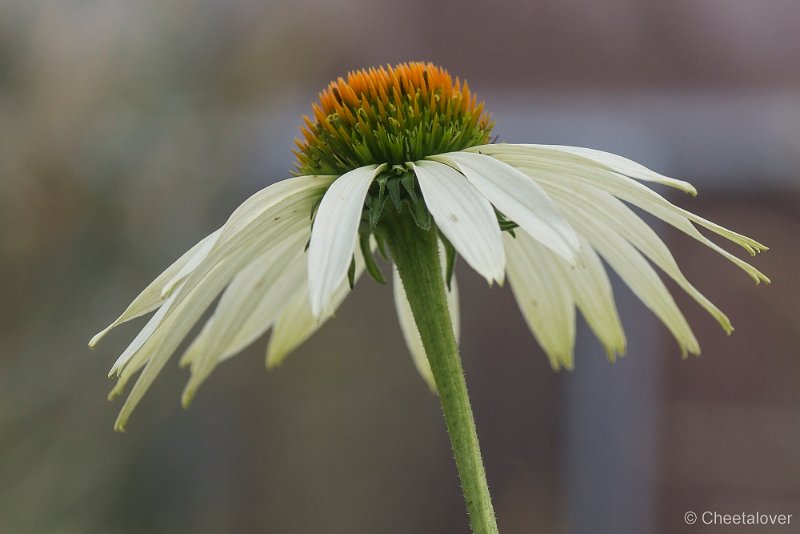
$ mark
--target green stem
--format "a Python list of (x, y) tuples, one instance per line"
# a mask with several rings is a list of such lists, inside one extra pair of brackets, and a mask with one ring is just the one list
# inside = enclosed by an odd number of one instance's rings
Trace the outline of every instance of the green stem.
[(393, 217), (387, 230), (387, 238), (430, 364), (438, 391), (460, 478), (473, 534), (497, 534), (498, 530), (479, 447), (475, 426), (457, 346), (453, 333), (446, 297), (439, 256), (437, 231), (433, 223), (429, 231), (420, 230), (407, 212)]

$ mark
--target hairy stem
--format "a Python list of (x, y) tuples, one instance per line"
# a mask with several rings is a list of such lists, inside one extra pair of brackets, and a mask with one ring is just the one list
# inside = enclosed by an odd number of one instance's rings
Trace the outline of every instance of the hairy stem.
[(428, 231), (420, 229), (405, 212), (391, 218), (391, 226), (386, 228), (386, 235), (434, 376), (454, 454), (473, 534), (497, 534), (498, 530), (486, 478), (464, 376), (448, 309), (439, 256), (437, 231), (434, 224)]

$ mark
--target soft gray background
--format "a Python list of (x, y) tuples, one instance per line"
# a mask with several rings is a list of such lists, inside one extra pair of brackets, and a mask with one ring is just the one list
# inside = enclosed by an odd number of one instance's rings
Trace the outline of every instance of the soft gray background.
[(186, 373), (169, 364), (121, 436), (111, 431), (120, 402), (106, 403), (107, 369), (143, 322), (121, 328), (92, 353), (85, 344), (176, 256), (218, 225), (246, 196), (289, 173), (297, 126), (319, 88), (348, 69), (415, 59), (435, 61), (468, 80), (497, 118), (496, 134), (506, 141), (576, 144), (613, 150), (699, 185), (699, 198), (674, 197), (679, 204), (766, 242), (773, 250), (753, 261), (775, 280), (771, 287), (754, 287), (746, 275), (690, 239), (660, 228), (690, 278), (729, 314), (738, 330), (729, 339), (689, 298), (678, 297), (704, 348), (703, 357), (681, 362), (676, 345), (626, 289), (619, 287), (618, 300), (631, 342), (629, 356), (610, 367), (595, 339), (581, 333), (576, 372), (554, 374), (528, 332), (507, 289), (488, 289), (480, 278), (462, 268), (463, 357), (501, 530), (506, 533), (667, 534), (699, 531), (682, 524), (685, 511), (794, 513), (800, 521), (800, 291), (797, 281), (800, 184), (800, 4), (794, 1), (704, 0), (641, 2), (634, 0), (399, 2), (356, 0), (273, 1), (0, 1), (0, 533), (274, 532), (279, 533), (466, 533), (466, 519), (437, 401), (417, 376), (402, 344), (388, 289), (365, 279), (331, 322), (274, 373), (263, 370), (264, 339), (216, 371), (187, 413), (178, 404)]

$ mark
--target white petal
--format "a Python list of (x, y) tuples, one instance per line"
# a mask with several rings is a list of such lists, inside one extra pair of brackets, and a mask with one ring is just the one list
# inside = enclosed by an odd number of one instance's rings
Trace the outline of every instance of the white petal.
[(319, 198), (330, 180), (317, 177), (298, 177), (278, 183), (257, 194), (259, 198), (258, 207), (249, 203), (245, 219), (234, 214), (225, 226), (219, 240), (209, 254), (174, 293), (175, 300), (156, 329), (121, 370), (120, 381), (124, 384), (138, 368), (147, 363), (121, 410), (115, 426), (121, 431), (131, 413), (164, 365), (199, 317), (233, 277), (260, 255), (281, 242), (282, 237), (308, 224), (308, 215), (312, 206)]
[(618, 155), (590, 148), (556, 145), (526, 144), (497, 144), (480, 147), (475, 147), (471, 150), (487, 154), (505, 153), (510, 154), (523, 154), (541, 159), (542, 161), (571, 162), (587, 167), (598, 167), (617, 172), (635, 179), (666, 185), (688, 193), (694, 196), (697, 192), (693, 185), (687, 182), (670, 178), (655, 172), (638, 163)]
[(505, 260), (500, 230), (495, 213), (490, 202), (460, 173), (449, 166), (433, 161), (420, 161), (413, 166), (426, 204), (438, 227), (468, 264), (485, 278), (490, 284), (495, 281), (502, 284), (504, 278)]
[[(561, 258), (539, 244), (524, 232), (516, 231), (516, 241), (511, 235), (503, 237), (509, 247), (523, 247), (527, 252), (528, 258), (535, 262), (539, 258), (545, 258), (555, 278), (548, 284), (560, 284), (570, 292), (571, 298), (580, 310), (590, 327), (603, 344), (610, 360), (614, 360), (618, 354), (625, 354), (626, 340), (616, 307), (611, 286), (604, 267), (590, 243), (580, 236), (581, 244), (581, 256), (577, 265), (571, 266)], [(566, 347), (566, 341), (562, 337), (561, 344)], [(566, 353), (563, 347), (559, 353)]]
[(120, 430), (134, 408), (177, 347), (206, 309), (232, 278), (238, 272), (254, 258), (250, 255), (240, 256), (232, 260), (220, 262), (194, 287), (187, 293), (181, 288), (175, 297), (183, 299), (172, 306), (158, 327), (121, 372), (120, 381), (124, 384), (141, 364), (146, 361), (147, 365), (131, 391), (119, 414), (116, 426)]
[(147, 322), (147, 323), (123, 352), (116, 361), (109, 372), (108, 376), (111, 377), (115, 375), (119, 375), (120, 371), (126, 366), (131, 359), (156, 330), (163, 320), (166, 314), (174, 301), (174, 296), (170, 296), (164, 303)]
[[(297, 291), (307, 284), (306, 257), (301, 245), (299, 251), (272, 283), (266, 284), (258, 290), (258, 302), (255, 308), (238, 327), (236, 333), (232, 336), (219, 357), (220, 362), (228, 359), (238, 353), (264, 334), (273, 325), (288, 302)], [(216, 316), (220, 311), (219, 306), (215, 313), (181, 358), (181, 367), (194, 362), (211, 338), (211, 326), (216, 320)], [(242, 273), (231, 283), (231, 287), (237, 282)], [(271, 266), (270, 271), (276, 271)], [(230, 291), (230, 286), (226, 291)]]
[(686, 279), (666, 245), (650, 227), (631, 210), (615, 197), (596, 188), (583, 184), (574, 184), (568, 187), (558, 182), (558, 176), (554, 174), (546, 177), (540, 174), (540, 180), (547, 191), (562, 204), (571, 204), (588, 215), (602, 219), (610, 228), (632, 244), (667, 274), (685, 291), (691, 296), (711, 315), (717, 320), (726, 332), (730, 333), (733, 329), (727, 316), (712, 303)]
[[(324, 187), (336, 177), (324, 177), (306, 176), (283, 181), (270, 186), (249, 197), (229, 218), (225, 225), (202, 240), (186, 253), (172, 266), (146, 289), (130, 306), (129, 310), (141, 305), (142, 295), (153, 292), (160, 286), (160, 301), (164, 301), (208, 255), (220, 241), (226, 242), (234, 235), (245, 229), (268, 209), (275, 205), (275, 201), (291, 194), (295, 189), (311, 187)], [(143, 334), (158, 325), (164, 314), (162, 313), (152, 319), (136, 339), (141, 339)], [(115, 325), (135, 317), (127, 309), (124, 315), (95, 338), (103, 335)], [(274, 215), (272, 223), (278, 222), (280, 215)], [(166, 283), (157, 284), (162, 278), (166, 278)], [(128, 360), (121, 356), (117, 363)], [(225, 255), (217, 251), (218, 258)], [(225, 233), (222, 239), (219, 238), (224, 229)], [(140, 311), (139, 316), (147, 311)], [(114, 365), (119, 369), (122, 365)], [(93, 339), (94, 343), (100, 339)], [(170, 276), (166, 277), (168, 271)]]
[(605, 269), (600, 259), (590, 243), (581, 236), (581, 261), (578, 266), (572, 269), (562, 261), (562, 271), (571, 281), (573, 297), (577, 305), (589, 326), (605, 347), (609, 360), (613, 361), (617, 356), (626, 353), (626, 339), (614, 300), (612, 288)]
[(536, 239), (568, 261), (573, 262), (579, 247), (579, 241), (574, 231), (541, 187), (524, 174), (513, 167), (491, 157), (467, 152), (456, 152), (429, 157), (459, 169), (479, 191), (500, 211)]
[(377, 173), (383, 168), (373, 165), (353, 170), (336, 179), (325, 194), (317, 210), (308, 251), (308, 267), (310, 300), (313, 315), (318, 318), (330, 312), (332, 295), (345, 278), (352, 259), (358, 234), (358, 230), (366, 194)]
[(225, 355), (240, 350), (267, 328), (251, 330), (242, 337), (242, 331), (249, 321), (255, 321), (257, 326), (262, 320), (268, 326), (293, 290), (305, 281), (297, 275), (290, 285), (283, 277), (295, 258), (304, 259), (303, 247), (308, 237), (308, 229), (302, 229), (259, 257), (239, 273), (233, 280), (223, 294), (213, 316), (207, 323), (194, 346), (196, 353), (185, 356), (184, 361), (191, 359), (192, 376), (184, 391), (183, 402), (188, 405), (197, 390)]
[(142, 373), (134, 385), (119, 414), (114, 428), (123, 431), (125, 423), (133, 410), (186, 334), (227, 282), (225, 269), (219, 268), (212, 271), (207, 278), (208, 282), (191, 290), (180, 303), (176, 302), (156, 329), (122, 370), (120, 374), (119, 382), (112, 392), (115, 396), (137, 369), (144, 366)]
[[(426, 353), (401, 281), (397, 268), (393, 264), (393, 290), (395, 307), (403, 336), (415, 366), (432, 391), (436, 391), (435, 382)], [(460, 337), (460, 315), (458, 289), (454, 275), (449, 291), (446, 287), (446, 296), (454, 334), (457, 344)], [(443, 247), (440, 246), (440, 258), (443, 268), (443, 277), (446, 276), (444, 258)]]
[(198, 243), (197, 250), (181, 269), (177, 273), (163, 288), (161, 292), (161, 297), (166, 297), (170, 295), (178, 284), (184, 281), (189, 274), (203, 261), (213, 248), (222, 232), (222, 227)]
[[(155, 348), (159, 347), (168, 331), (160, 327), (164, 321), (166, 314), (174, 303), (174, 294), (165, 303), (150, 319), (145, 327), (117, 360), (109, 373), (109, 377), (116, 373), (117, 379), (114, 387), (107, 396), (110, 400), (122, 394), (131, 378), (152, 360)], [(124, 423), (118, 418), (115, 428), (119, 430), (123, 429)], [(153, 372), (152, 379), (158, 372), (159, 368)], [(198, 287), (192, 291), (192, 295), (198, 292)], [(131, 402), (130, 394), (125, 404)], [(141, 391), (142, 396), (146, 390), (146, 386)], [(165, 362), (169, 355), (165, 355)]]
[(461, 323), (460, 314), (460, 306), (459, 293), (457, 281), (455, 274), (453, 274), (449, 289), (447, 287), (447, 281), (445, 280), (446, 297), (455, 339), (457, 344), (460, 344)]
[(599, 253), (620, 276), (642, 302), (657, 315), (678, 341), (684, 356), (688, 353), (700, 354), (699, 345), (686, 320), (667, 289), (656, 273), (644, 257), (627, 241), (602, 220), (565, 204), (562, 208), (578, 231), (582, 233)]
[[(273, 184), (252, 197), (236, 210), (223, 227), (221, 235), (208, 255), (186, 280), (181, 291), (189, 290), (202, 280), (210, 271), (223, 262), (235, 262), (239, 268), (243, 268), (259, 255), (266, 253), (269, 247), (275, 245), (294, 232), (308, 226), (311, 207), (317, 202), (332, 181), (332, 177), (302, 176)], [(258, 202), (252, 202), (257, 196)]]
[[(324, 191), (330, 186), (337, 177), (333, 176), (302, 176), (286, 179), (275, 183), (255, 193), (241, 204), (229, 217), (222, 229), (223, 233), (219, 240), (222, 244), (230, 238), (239, 234), (250, 225), (265, 220), (265, 210), (272, 208), (284, 199), (293, 195), (298, 191), (308, 189), (320, 189)], [(273, 217), (270, 222), (274, 223), (280, 220)]]
[[(307, 285), (296, 290), (295, 294), (288, 300), (276, 322), (269, 339), (267, 350), (267, 368), (277, 367), (296, 348), (305, 341), (319, 328), (327, 321), (327, 317), (317, 321), (311, 312)], [(350, 292), (337, 291), (334, 295), (334, 303), (339, 304), (336, 297), (341, 296), (342, 298)]]
[(89, 343), (89, 347), (94, 347), (111, 329), (125, 322), (150, 312), (161, 306), (170, 292), (167, 288), (172, 288), (183, 280), (186, 276), (208, 252), (213, 244), (219, 236), (220, 230), (217, 230), (196, 244), (171, 265), (142, 291), (116, 320), (103, 330), (94, 336)]
[(548, 357), (553, 368), (558, 370), (561, 366), (572, 369), (575, 334), (575, 310), (570, 281), (564, 274), (557, 257), (550, 253), (524, 232), (517, 231), (516, 239), (509, 235), (504, 235), (504, 243), (506, 248), (508, 277), (514, 295), (527, 323)]
[(534, 179), (543, 171), (555, 171), (565, 185), (581, 183), (597, 187), (644, 210), (711, 248), (748, 273), (757, 283), (763, 281), (769, 283), (768, 278), (752, 266), (723, 249), (700, 233), (692, 223), (698, 224), (738, 244), (753, 254), (768, 248), (743, 235), (733, 232), (672, 204), (657, 193), (631, 179), (616, 173), (599, 169), (589, 174), (579, 172), (576, 168), (566, 165), (558, 165), (534, 163), (531, 158), (516, 156), (496, 156), (520, 169)]
[[(308, 287), (305, 281), (307, 277), (307, 263), (303, 257), (304, 265), (298, 269), (305, 280), (287, 300), (285, 306), (280, 310), (268, 343), (266, 361), (267, 367), (271, 369), (280, 365), (289, 354), (312, 335), (329, 319), (351, 291), (348, 280), (343, 280), (331, 296), (330, 313), (324, 315), (318, 319), (314, 317), (311, 310)], [(361, 276), (365, 267), (363, 258), (360, 250), (356, 248), (355, 257), (356, 265), (354, 279), (356, 283)]]
[[(257, 253), (261, 247), (269, 247), (271, 241), (276, 243), (295, 230), (309, 227), (309, 219), (305, 214), (315, 200), (322, 192), (325, 184), (312, 177), (301, 177), (268, 187), (250, 198), (242, 205), (249, 204), (249, 213), (253, 212), (252, 198), (259, 198), (263, 212), (260, 219), (251, 218), (252, 226), (236, 225), (238, 234), (229, 233), (223, 247), (214, 246), (215, 257), (204, 257), (198, 267), (202, 266), (198, 273), (193, 271), (190, 282), (179, 284), (182, 299), (199, 284), (203, 288), (205, 275), (223, 262), (247, 262), (247, 256), (242, 259), (243, 254), (251, 255)], [(126, 350), (128, 358), (120, 357), (115, 367), (118, 375), (125, 366), (127, 375), (136, 372), (149, 358), (147, 351), (141, 353), (137, 350)], [(162, 313), (156, 314), (137, 338), (131, 345), (141, 345), (163, 322), (167, 309)], [(264, 191), (272, 191), (273, 195), (266, 195)], [(266, 219), (268, 228), (263, 227)], [(297, 207), (304, 203), (306, 207)], [(129, 362), (133, 365), (128, 369)]]

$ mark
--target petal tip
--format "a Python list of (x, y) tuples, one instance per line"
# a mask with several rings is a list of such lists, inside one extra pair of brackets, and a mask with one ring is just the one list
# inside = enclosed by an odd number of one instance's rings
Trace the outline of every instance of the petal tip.
[(129, 415), (121, 411), (116, 420), (114, 424), (114, 431), (120, 433), (124, 433), (126, 430), (125, 426), (126, 426)]
[(731, 336), (735, 329), (732, 325), (730, 325), (729, 323), (728, 328), (724, 328), (724, 330), (727, 336)]
[(88, 347), (93, 350), (97, 344), (102, 340), (108, 331), (108, 329), (104, 329), (104, 330), (96, 334), (92, 337), (88, 343)]
[(277, 352), (268, 351), (265, 363), (266, 369), (269, 371), (275, 370), (282, 365), (284, 359), (285, 353), (276, 351)]
[(180, 400), (182, 408), (185, 410), (189, 409), (195, 397), (197, 392), (205, 377), (201, 378), (201, 375), (197, 374), (193, 374), (184, 388)]
[(187, 385), (187, 389), (182, 393), (181, 398), (181, 405), (184, 410), (188, 410), (190, 407), (195, 395), (197, 389), (193, 388), (189, 389)]

